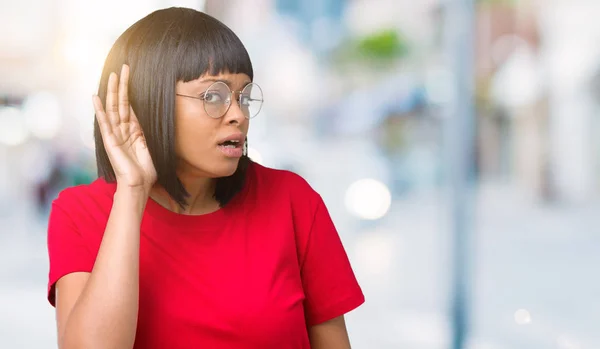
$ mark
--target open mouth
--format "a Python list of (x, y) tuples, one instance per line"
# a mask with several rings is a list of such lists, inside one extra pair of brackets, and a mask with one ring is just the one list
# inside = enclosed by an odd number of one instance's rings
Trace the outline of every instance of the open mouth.
[(239, 148), (243, 145), (242, 144), (240, 141), (236, 140), (230, 140), (219, 144), (219, 146), (221, 146), (227, 148)]

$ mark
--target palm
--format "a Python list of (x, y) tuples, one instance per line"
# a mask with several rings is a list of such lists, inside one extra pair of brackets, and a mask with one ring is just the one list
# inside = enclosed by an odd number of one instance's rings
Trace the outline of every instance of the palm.
[(149, 185), (149, 181), (155, 180), (156, 176), (156, 172), (149, 153), (139, 124), (137, 120), (120, 124), (112, 133), (106, 137), (105, 145), (115, 172), (116, 178), (128, 178), (130, 181), (129, 186), (144, 185)]
[(156, 171), (149, 153), (143, 133), (137, 118), (128, 101), (127, 94), (128, 67), (124, 66), (122, 72), (117, 96), (117, 89), (116, 74), (111, 74), (109, 79), (106, 104), (107, 108), (107, 114), (103, 109), (99, 98), (95, 97), (94, 104), (105, 148), (114, 171), (118, 183), (132, 187), (142, 187), (148, 190), (156, 180)]

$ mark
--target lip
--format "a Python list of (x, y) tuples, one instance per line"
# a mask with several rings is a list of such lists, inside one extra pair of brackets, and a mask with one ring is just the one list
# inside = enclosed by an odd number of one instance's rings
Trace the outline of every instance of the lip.
[(227, 157), (230, 158), (234, 158), (238, 159), (242, 157), (243, 155), (243, 150), (241, 147), (233, 148), (223, 147), (221, 146), (217, 148)]
[(241, 147), (242, 145), (243, 147), (245, 140), (245, 135), (242, 133), (233, 133), (235, 134), (231, 134), (217, 141), (217, 145), (219, 145), (227, 141), (238, 141)]

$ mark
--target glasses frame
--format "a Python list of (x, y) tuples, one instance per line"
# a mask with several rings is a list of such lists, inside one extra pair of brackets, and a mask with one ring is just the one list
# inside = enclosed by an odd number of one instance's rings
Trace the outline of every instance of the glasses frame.
[[(252, 82), (244, 86), (243, 90), (237, 91), (232, 91), (226, 83), (218, 81), (210, 85), (202, 94), (202, 96), (193, 96), (182, 94), (176, 93), (176, 96), (184, 97), (189, 98), (200, 100), (203, 102), (203, 107), (206, 114), (210, 117), (214, 119), (219, 119), (226, 115), (230, 108), (232, 104), (231, 102), (235, 93), (238, 93), (238, 97), (237, 100), (238, 106), (241, 106), (241, 102), (242, 94), (248, 86), (256, 87), (260, 90), (260, 94), (263, 95), (262, 88), (257, 84)], [(207, 111), (206, 104), (206, 92), (210, 90), (217, 84), (221, 84), (225, 86), (230, 91), (228, 95), (228, 99), (225, 103), (227, 106), (225, 110), (221, 115), (217, 117), (213, 116)], [(264, 98), (259, 99), (251, 99), (251, 101), (261, 101), (260, 107), (256, 113), (252, 116), (244, 114), (246, 119), (252, 119), (261, 112), (264, 101)]]

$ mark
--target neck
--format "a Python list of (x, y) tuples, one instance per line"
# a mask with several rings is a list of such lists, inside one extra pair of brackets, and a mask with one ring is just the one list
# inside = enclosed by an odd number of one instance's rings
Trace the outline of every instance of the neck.
[(164, 207), (174, 212), (184, 214), (195, 215), (204, 214), (216, 211), (219, 207), (218, 202), (213, 198), (216, 182), (215, 178), (185, 176), (185, 174), (179, 174), (179, 178), (189, 195), (186, 199), (186, 207), (182, 208), (177, 204), (163, 188), (157, 185), (152, 190), (150, 196), (157, 202)]

